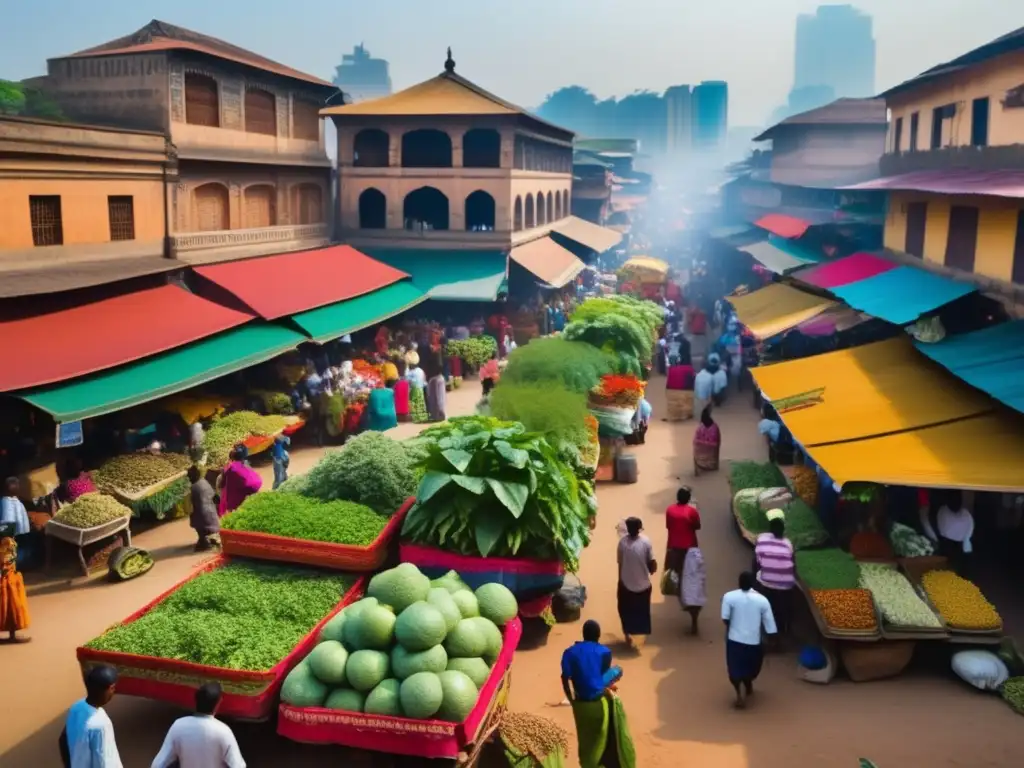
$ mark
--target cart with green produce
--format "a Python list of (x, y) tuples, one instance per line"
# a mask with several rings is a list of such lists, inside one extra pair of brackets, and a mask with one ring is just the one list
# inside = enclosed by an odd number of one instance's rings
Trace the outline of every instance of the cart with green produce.
[(448, 759), (470, 766), (483, 740), (491, 734), (486, 723), (506, 706), (512, 661), (522, 630), (516, 600), (508, 589), (499, 584), (486, 584), (473, 591), (455, 577), (432, 582), (414, 566), (406, 563), (372, 577), (365, 598), (342, 611), (322, 628), (317, 645), (308, 651), (282, 684), (277, 733), (303, 743), (328, 744), (428, 759)]
[(291, 434), (305, 424), (300, 416), (268, 415), (261, 415), (251, 411), (237, 411), (232, 413), (216, 418), (206, 430), (203, 445), (206, 456), (206, 465), (211, 468), (220, 469), (228, 463), (230, 451), (238, 444), (245, 444), (251, 455), (268, 449), (276, 437), (282, 434)]
[(182, 454), (141, 452), (113, 457), (102, 464), (93, 474), (93, 479), (98, 489), (116, 498), (130, 508), (134, 517), (151, 514), (158, 519), (164, 519), (170, 512), (172, 517), (186, 516), (190, 511), (188, 503), (190, 486), (186, 474), (191, 462), (188, 456)]
[(233, 719), (263, 720), (272, 716), (283, 679), (317, 643), (320, 631), (341, 609), (361, 596), (366, 580), (351, 575), (219, 557), (208, 563), (123, 621), (76, 650), (83, 673), (95, 665), (108, 664), (119, 670), (118, 693), (165, 701), (190, 710), (193, 705), (195, 688), (207, 682), (218, 682), (224, 690), (220, 714)]
[(769, 531), (768, 512), (774, 509), (781, 510), (784, 515), (786, 534), (797, 550), (805, 549), (825, 544), (829, 538), (816, 512), (800, 499), (789, 497), (776, 488), (749, 487), (737, 491), (733, 499), (732, 509), (737, 528), (744, 539), (750, 544), (754, 544), (758, 535)]
[(98, 493), (89, 493), (80, 497), (75, 501), (60, 508), (55, 516), (49, 520), (43, 530), (46, 537), (46, 571), (51, 570), (54, 540), (63, 541), (77, 548), (78, 559), (84, 576), (89, 576), (90, 570), (83, 549), (124, 531), (127, 545), (131, 545), (130, 524), (132, 513), (130, 509), (109, 495)]

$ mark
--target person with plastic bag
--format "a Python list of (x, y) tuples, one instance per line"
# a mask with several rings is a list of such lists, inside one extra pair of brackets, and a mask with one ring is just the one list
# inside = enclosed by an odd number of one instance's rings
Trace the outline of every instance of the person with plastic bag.
[(682, 487), (677, 491), (676, 502), (666, 509), (667, 547), (665, 562), (665, 569), (661, 584), (662, 595), (678, 595), (687, 551), (691, 548), (697, 546), (697, 532), (701, 527), (700, 515), (695, 505), (691, 504), (692, 491), (687, 487)]

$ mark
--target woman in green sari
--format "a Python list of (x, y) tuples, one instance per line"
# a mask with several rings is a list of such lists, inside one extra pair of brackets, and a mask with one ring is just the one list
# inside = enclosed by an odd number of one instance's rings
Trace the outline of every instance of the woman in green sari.
[(615, 693), (615, 687), (622, 675), (621, 667), (611, 665), (611, 651), (600, 643), (601, 627), (595, 620), (588, 620), (583, 627), (583, 639), (570, 646), (562, 655), (562, 684), (564, 692), (572, 707), (577, 735), (580, 768), (635, 768), (635, 753), (621, 701)]

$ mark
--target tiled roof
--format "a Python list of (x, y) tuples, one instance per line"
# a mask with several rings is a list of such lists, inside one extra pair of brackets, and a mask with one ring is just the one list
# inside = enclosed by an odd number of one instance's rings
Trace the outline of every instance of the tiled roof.
[(278, 75), (318, 85), (334, 87), (330, 82), (291, 68), (224, 41), (158, 20), (153, 20), (142, 28), (129, 35), (71, 54), (67, 58), (79, 58), (173, 50), (189, 50), (263, 70)]
[(887, 121), (885, 100), (878, 98), (866, 99), (842, 98), (821, 107), (791, 116), (771, 127), (754, 139), (755, 142), (769, 139), (776, 130), (783, 126), (802, 126), (843, 125), (847, 126), (866, 125), (885, 126)]

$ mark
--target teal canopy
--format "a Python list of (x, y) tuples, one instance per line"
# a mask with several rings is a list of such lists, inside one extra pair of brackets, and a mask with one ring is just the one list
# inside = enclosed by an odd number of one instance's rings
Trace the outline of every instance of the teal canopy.
[(507, 254), (501, 250), (399, 249), (365, 248), (361, 250), (374, 258), (411, 275), (412, 284), (423, 292), (429, 299), (455, 301), (494, 301), (507, 274)]
[(428, 298), (425, 292), (408, 280), (403, 280), (359, 297), (339, 302), (294, 315), (290, 318), (314, 340), (321, 343), (371, 326), (384, 321), (422, 302)]

